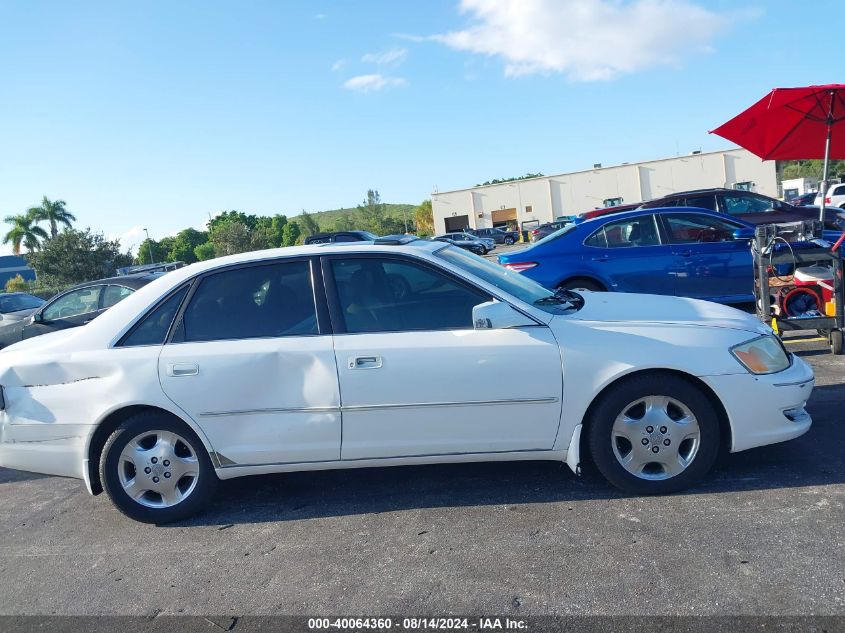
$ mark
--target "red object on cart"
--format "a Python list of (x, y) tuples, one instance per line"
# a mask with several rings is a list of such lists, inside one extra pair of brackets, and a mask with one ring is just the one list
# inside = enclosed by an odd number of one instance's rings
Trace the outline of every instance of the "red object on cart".
[(809, 267), (796, 268), (793, 279), (796, 287), (801, 287), (816, 286), (821, 290), (822, 298), (825, 303), (832, 300), (834, 295), (834, 276), (832, 268), (824, 266), (809, 266)]

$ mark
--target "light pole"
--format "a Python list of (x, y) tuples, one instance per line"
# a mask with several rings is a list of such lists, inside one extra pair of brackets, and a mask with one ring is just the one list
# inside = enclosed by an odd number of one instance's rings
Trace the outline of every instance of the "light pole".
[(148, 248), (150, 259), (150, 264), (154, 264), (153, 252), (152, 248), (152, 242), (150, 238), (149, 233), (147, 228), (142, 229), (145, 231), (147, 239)]

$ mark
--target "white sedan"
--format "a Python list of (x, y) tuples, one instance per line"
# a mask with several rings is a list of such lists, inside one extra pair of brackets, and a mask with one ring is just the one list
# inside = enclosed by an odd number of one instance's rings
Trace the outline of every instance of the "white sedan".
[(562, 291), (554, 294), (518, 274), (443, 242), (396, 238), (367, 243), (318, 245), (250, 253), (208, 261), (169, 273), (140, 290), (86, 326), (27, 340), (0, 351), (0, 466), (81, 478), (93, 495), (104, 490), (121, 512), (139, 521), (162, 523), (192, 515), (209, 501), (219, 479), (289, 471), (471, 461), (558, 460), (577, 470), (587, 454), (611, 483), (635, 494), (666, 493), (687, 487), (703, 479), (721, 450), (740, 451), (801, 436), (812, 424), (805, 407), (815, 381), (809, 365), (787, 352), (771, 330), (749, 315), (714, 303), (660, 296)]

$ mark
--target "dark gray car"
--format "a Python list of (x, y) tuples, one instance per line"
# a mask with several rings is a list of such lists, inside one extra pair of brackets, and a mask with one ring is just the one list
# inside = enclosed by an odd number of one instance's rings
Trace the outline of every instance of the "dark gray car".
[(89, 282), (76, 286), (54, 297), (37, 309), (27, 318), (0, 327), (0, 350), (22, 340), (48, 333), (81, 326), (87, 323), (143, 286), (160, 277), (162, 272), (122, 276)]
[(496, 228), (465, 229), (465, 232), (473, 235), (477, 237), (493, 239), (496, 244), (500, 244), (511, 245), (518, 241), (519, 235), (517, 231), (509, 231), (503, 228), (495, 227)]
[(46, 302), (43, 299), (26, 293), (4, 293), (0, 295), (0, 326), (7, 325), (14, 322), (22, 320), (30, 316)]

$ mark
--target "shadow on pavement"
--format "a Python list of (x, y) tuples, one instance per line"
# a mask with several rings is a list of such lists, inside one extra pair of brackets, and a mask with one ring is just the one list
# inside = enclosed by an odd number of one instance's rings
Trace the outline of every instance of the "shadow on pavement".
[[(622, 498), (627, 495), (613, 488), (590, 468), (582, 478), (575, 477), (565, 465), (553, 462), (502, 462), (494, 463), (394, 467), (291, 473), (222, 481), (217, 498), (210, 511), (194, 519), (171, 526), (255, 523), (387, 512), (421, 508), (492, 505), (510, 505)], [(841, 421), (840, 407), (845, 400), (845, 384), (816, 387), (808, 406), (815, 422), (809, 433), (795, 440), (727, 456), (701, 485), (679, 495), (712, 494), (845, 483), (845, 426)]]

